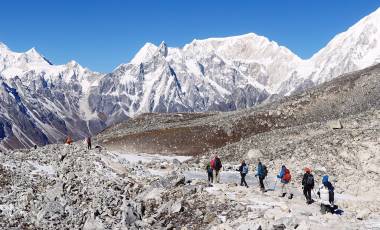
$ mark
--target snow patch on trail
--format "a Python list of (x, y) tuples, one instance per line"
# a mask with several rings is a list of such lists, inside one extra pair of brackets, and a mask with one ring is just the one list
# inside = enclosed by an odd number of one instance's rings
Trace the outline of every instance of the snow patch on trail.
[(42, 165), (37, 162), (31, 161), (26, 161), (34, 168), (36, 168), (30, 173), (33, 174), (45, 174), (51, 176), (55, 175), (56, 173), (55, 169), (51, 166), (49, 165)]
[(171, 155), (173, 156), (167, 156), (155, 154), (156, 155), (151, 154), (141, 153), (137, 154), (127, 153), (121, 153), (113, 152), (118, 158), (118, 159), (127, 161), (130, 163), (138, 163), (139, 161), (144, 162), (159, 161), (164, 160), (171, 161), (175, 159), (180, 160), (178, 161), (183, 162), (192, 158), (191, 156), (177, 156)]

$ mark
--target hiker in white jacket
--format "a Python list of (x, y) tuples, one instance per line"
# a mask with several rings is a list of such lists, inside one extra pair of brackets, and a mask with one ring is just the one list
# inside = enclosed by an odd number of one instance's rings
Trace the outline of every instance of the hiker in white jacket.
[(318, 192), (319, 197), (320, 195), (321, 203), (321, 213), (324, 214), (327, 212), (333, 213), (334, 205), (334, 188), (330, 182), (328, 180), (328, 176), (323, 176), (322, 183), (320, 186)]

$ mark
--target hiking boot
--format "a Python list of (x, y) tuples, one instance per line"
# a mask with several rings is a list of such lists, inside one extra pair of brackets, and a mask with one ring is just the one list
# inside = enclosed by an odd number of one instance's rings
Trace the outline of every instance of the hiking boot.
[(279, 197), (285, 197), (286, 193), (282, 193)]

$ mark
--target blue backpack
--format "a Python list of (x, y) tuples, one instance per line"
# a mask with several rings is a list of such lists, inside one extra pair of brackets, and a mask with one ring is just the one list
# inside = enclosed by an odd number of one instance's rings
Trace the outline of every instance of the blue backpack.
[(244, 165), (242, 169), (242, 173), (247, 174), (248, 172), (248, 166), (246, 165)]

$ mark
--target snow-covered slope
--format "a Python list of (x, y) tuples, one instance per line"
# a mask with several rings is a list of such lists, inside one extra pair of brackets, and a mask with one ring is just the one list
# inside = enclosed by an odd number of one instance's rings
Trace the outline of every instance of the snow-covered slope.
[(90, 71), (82, 67), (77, 63), (72, 61), (64, 65), (53, 65), (34, 49), (21, 53), (12, 52), (4, 44), (0, 44), (0, 92), (1, 96), (0, 101), (0, 137), (1, 143), (0, 148), (12, 148), (29, 147), (35, 144), (40, 145), (61, 141), (68, 133), (77, 138), (85, 137), (89, 133), (96, 133), (104, 127), (104, 123), (94, 114), (90, 111), (87, 100), (89, 90), (92, 86), (96, 86), (97, 82), (101, 75)]
[(380, 62), (380, 7), (376, 11), (365, 17), (346, 31), (337, 35), (323, 48), (309, 59), (304, 61), (297, 69), (297, 70), (291, 73), (289, 78), (285, 80), (277, 90), (278, 93), (288, 95), (298, 88), (302, 88), (306, 84), (307, 86), (319, 84), (329, 80), (342, 74), (365, 68)]
[[(99, 83), (99, 88), (95, 89), (90, 100), (93, 108), (100, 112), (106, 110), (106, 113), (114, 117), (112, 122), (146, 112), (206, 111), (225, 111), (251, 107), (263, 101), (269, 96), (273, 85), (278, 82), (284, 72), (293, 71), (302, 60), (287, 49), (263, 37), (252, 34), (226, 38), (215, 38), (203, 40), (195, 40), (182, 48), (169, 48), (164, 42), (158, 47), (148, 43), (137, 53), (130, 63), (120, 66), (112, 73), (105, 76)], [(117, 104), (110, 104), (107, 102), (117, 100)]]

